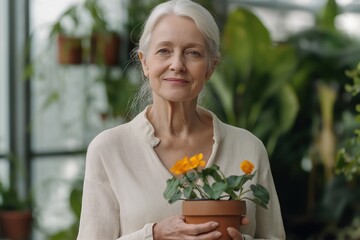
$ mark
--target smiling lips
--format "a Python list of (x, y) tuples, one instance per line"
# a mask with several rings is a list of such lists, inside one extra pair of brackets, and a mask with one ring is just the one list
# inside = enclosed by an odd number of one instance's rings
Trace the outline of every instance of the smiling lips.
[(173, 83), (184, 84), (188, 83), (190, 82), (186, 80), (181, 78), (165, 78), (164, 81)]

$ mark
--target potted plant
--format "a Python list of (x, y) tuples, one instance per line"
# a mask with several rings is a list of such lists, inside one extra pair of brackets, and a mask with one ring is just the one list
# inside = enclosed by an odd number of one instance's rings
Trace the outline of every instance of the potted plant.
[[(245, 173), (242, 175), (233, 175), (226, 177), (218, 166), (214, 164), (207, 168), (203, 168), (206, 164), (203, 158), (203, 154), (202, 153), (189, 157), (185, 157), (177, 162), (170, 170), (175, 176), (168, 180), (164, 195), (165, 199), (167, 199), (169, 203), (173, 203), (179, 200), (184, 200), (183, 205), (183, 214), (187, 223), (203, 223), (211, 220), (219, 222), (218, 230), (222, 233), (222, 240), (229, 239), (226, 229), (232, 227), (239, 229), (242, 216), (246, 214), (246, 205), (245, 198), (266, 209), (270, 199), (270, 195), (266, 188), (259, 184), (252, 184), (249, 189), (244, 189), (244, 184), (250, 180), (255, 176), (254, 166), (250, 161), (244, 160), (240, 165), (240, 169)], [(245, 193), (252, 192), (253, 197), (250, 197)]]
[(109, 65), (110, 66), (119, 64), (119, 54), (120, 50), (121, 38), (118, 32), (113, 29), (111, 29), (109, 21), (106, 19), (106, 15), (103, 8), (99, 4), (97, 0), (88, 0), (83, 4), (86, 10), (91, 18), (92, 23), (90, 37), (90, 63)]
[[(51, 27), (49, 38), (52, 39), (56, 39), (57, 45), (57, 60), (59, 64), (81, 64), (83, 56), (82, 45), (82, 37), (76, 33), (79, 27), (79, 13), (80, 5), (76, 4), (66, 9), (54, 23)], [(71, 27), (64, 27), (67, 21)]]
[[(76, 3), (67, 8), (54, 23), (51, 28), (50, 39), (57, 38), (57, 42), (58, 62), (61, 64), (79, 64), (85, 62), (110, 65), (116, 65), (119, 60), (119, 55), (121, 39), (118, 32), (110, 28), (110, 24), (106, 17), (104, 10), (97, 0), (87, 0), (82, 3)], [(87, 45), (89, 49), (86, 48)]]
[(32, 214), (30, 200), (23, 200), (19, 197), (17, 192), (15, 188), (11, 186), (7, 188), (0, 182), (0, 236), (13, 240), (26, 240), (30, 238), (31, 229), (32, 221)]

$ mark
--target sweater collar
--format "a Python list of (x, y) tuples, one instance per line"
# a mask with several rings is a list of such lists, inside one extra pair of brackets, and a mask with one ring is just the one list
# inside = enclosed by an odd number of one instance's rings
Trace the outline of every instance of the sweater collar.
[[(160, 139), (155, 136), (155, 132), (154, 128), (150, 122), (147, 117), (147, 113), (150, 106), (147, 106), (143, 111), (136, 116), (133, 120), (139, 128), (139, 133), (142, 137), (146, 138), (144, 140), (153, 147), (155, 147), (160, 143)], [(208, 162), (208, 165), (214, 163), (216, 154), (218, 150), (219, 146), (221, 142), (224, 137), (224, 132), (222, 128), (223, 123), (220, 121), (214, 113), (202, 107), (198, 106), (203, 111), (204, 111), (212, 117), (213, 129), (213, 134), (214, 132), (213, 139), (214, 141), (212, 153), (210, 158)]]

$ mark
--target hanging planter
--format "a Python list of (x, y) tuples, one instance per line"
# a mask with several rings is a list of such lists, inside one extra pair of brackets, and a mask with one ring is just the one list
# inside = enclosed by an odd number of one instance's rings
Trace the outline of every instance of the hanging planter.
[(228, 227), (232, 227), (239, 230), (241, 225), (241, 219), (246, 213), (246, 202), (242, 200), (188, 200), (183, 202), (182, 209), (185, 220), (186, 223), (195, 224), (203, 223), (213, 221), (220, 223), (216, 230), (221, 232), (222, 236), (219, 240), (231, 240), (232, 238), (228, 235), (227, 230)]
[(117, 65), (119, 62), (119, 56), (121, 40), (120, 36), (115, 33), (108, 32), (104, 33), (93, 33), (91, 37), (90, 60), (91, 63), (96, 64), (103, 64), (108, 66)]
[(61, 64), (81, 64), (82, 62), (82, 39), (80, 38), (75, 37), (71, 37), (61, 34), (59, 34), (57, 40), (57, 49), (58, 63)]

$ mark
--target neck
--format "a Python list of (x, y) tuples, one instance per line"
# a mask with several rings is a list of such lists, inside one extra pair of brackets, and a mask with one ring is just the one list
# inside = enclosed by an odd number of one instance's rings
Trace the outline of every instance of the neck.
[(171, 135), (173, 136), (186, 135), (190, 134), (201, 120), (200, 116), (196, 109), (197, 105), (196, 101), (189, 102), (183, 103), (185, 102), (154, 102), (154, 103), (150, 109), (148, 113), (149, 122), (150, 121), (154, 127), (157, 135), (161, 134)]

